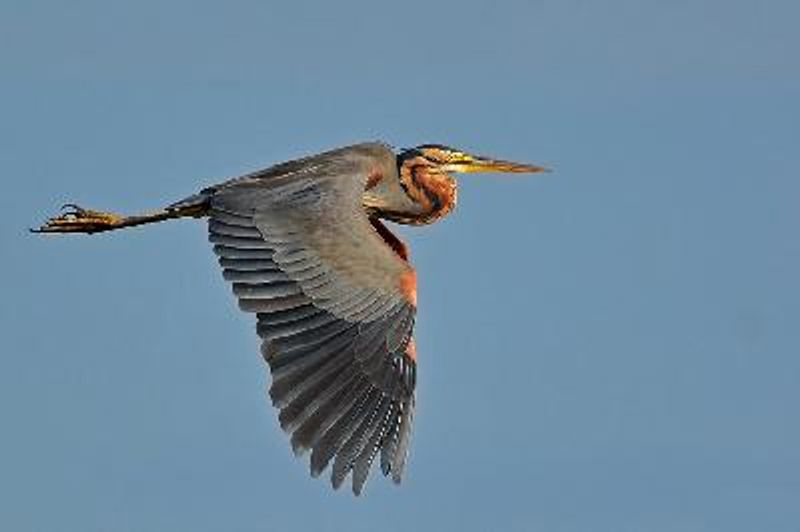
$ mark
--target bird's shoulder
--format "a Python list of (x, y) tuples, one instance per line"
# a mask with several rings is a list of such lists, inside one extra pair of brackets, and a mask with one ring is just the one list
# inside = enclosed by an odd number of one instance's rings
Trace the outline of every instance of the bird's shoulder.
[(278, 163), (241, 176), (234, 177), (210, 188), (216, 190), (247, 184), (259, 184), (268, 185), (270, 181), (295, 177), (304, 179), (345, 176), (361, 179), (366, 178), (371, 171), (385, 173), (396, 167), (396, 155), (388, 144), (377, 141), (371, 141), (346, 146)]

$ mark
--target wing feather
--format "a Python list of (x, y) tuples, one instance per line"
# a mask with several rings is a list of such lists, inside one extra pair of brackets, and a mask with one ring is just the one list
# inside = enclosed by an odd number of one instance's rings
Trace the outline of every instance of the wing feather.
[(397, 406), (396, 401), (386, 401), (385, 408), (380, 415), (380, 422), (375, 424), (372, 432), (366, 445), (357, 458), (353, 466), (353, 490), (356, 495), (360, 494), (368, 477), (371, 466), (380, 449), (389, 426), (390, 419)]
[(232, 236), (220, 233), (210, 233), (209, 237), (209, 241), (213, 243), (236, 248), (240, 250), (267, 250), (271, 249), (268, 243), (263, 240), (247, 237), (240, 237)]
[(364, 383), (355, 390), (357, 396), (351, 401), (349, 397), (342, 403), (348, 406), (342, 414), (318, 440), (313, 447), (310, 462), (312, 476), (317, 476), (323, 471), (339, 449), (344, 441), (354, 429), (353, 424), (363, 410), (365, 404), (377, 394), (375, 389)]
[[(384, 395), (378, 395), (376, 399), (364, 410), (364, 414), (357, 428), (348, 439), (336, 456), (332, 472), (334, 485), (340, 484), (352, 469), (357, 458), (368, 444), (373, 432), (380, 428), (383, 414), (391, 403), (391, 399)], [(360, 491), (359, 480), (353, 477), (353, 489), (356, 494)]]
[(221, 244), (217, 244), (213, 249), (216, 254), (222, 259), (263, 260), (268, 260), (276, 269), (277, 267), (272, 260), (273, 251), (267, 247), (259, 247), (254, 249), (248, 248), (243, 248)]
[(323, 393), (299, 405), (296, 411), (296, 417), (300, 419), (292, 433), (291, 443), (294, 449), (302, 449), (306, 450), (314, 448), (323, 434), (327, 433), (331, 426), (337, 421), (356, 399), (355, 390), (368, 385), (366, 379), (363, 375), (358, 374), (357, 368), (350, 366), (347, 370), (340, 374), (332, 385)]
[(266, 314), (274, 312), (285, 311), (305, 306), (310, 302), (309, 298), (303, 294), (299, 295), (293, 295), (281, 297), (276, 297), (272, 299), (264, 299), (241, 297), (239, 299), (239, 305), (242, 310), (247, 312), (262, 313)]
[(221, 265), (224, 272), (279, 272), (284, 273), (269, 259), (245, 258), (228, 258), (223, 256), (219, 258), (220, 267)]

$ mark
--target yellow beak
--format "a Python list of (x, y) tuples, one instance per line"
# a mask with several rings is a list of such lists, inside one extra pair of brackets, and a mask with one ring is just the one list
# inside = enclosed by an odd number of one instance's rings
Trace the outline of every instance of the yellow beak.
[(444, 166), (444, 170), (448, 172), (461, 173), (487, 173), (491, 172), (502, 173), (533, 173), (550, 172), (551, 170), (545, 167), (531, 164), (514, 162), (475, 156), (470, 156), (469, 158), (461, 161), (450, 163)]

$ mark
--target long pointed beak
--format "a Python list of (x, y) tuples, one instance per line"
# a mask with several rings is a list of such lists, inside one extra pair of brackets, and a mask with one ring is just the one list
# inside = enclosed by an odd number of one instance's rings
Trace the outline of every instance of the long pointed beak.
[(535, 173), (550, 172), (550, 168), (531, 164), (514, 162), (475, 156), (471, 160), (458, 162), (447, 166), (446, 170), (457, 173), (487, 173), (491, 172), (502, 173)]

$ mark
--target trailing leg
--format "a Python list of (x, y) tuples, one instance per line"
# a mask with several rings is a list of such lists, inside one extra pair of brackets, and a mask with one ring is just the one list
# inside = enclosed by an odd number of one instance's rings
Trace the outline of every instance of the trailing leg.
[(49, 219), (40, 228), (30, 230), (36, 233), (80, 233), (89, 234), (160, 222), (165, 220), (189, 217), (199, 218), (205, 216), (208, 210), (208, 202), (188, 202), (184, 201), (154, 212), (139, 215), (125, 216), (109, 212), (91, 210), (72, 204), (64, 205), (62, 214)]

